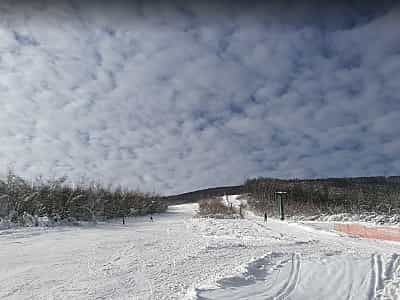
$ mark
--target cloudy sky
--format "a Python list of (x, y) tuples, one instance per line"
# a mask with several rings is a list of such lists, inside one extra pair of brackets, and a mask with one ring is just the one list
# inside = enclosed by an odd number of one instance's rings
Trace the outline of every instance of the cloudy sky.
[(266, 4), (254, 1), (246, 2), (232, 1), (207, 3), (203, 1), (108, 1), (15, 1), (0, 1), (0, 168), (3, 173), (11, 166), (22, 177), (33, 178), (40, 174), (46, 177), (67, 175), (72, 180), (84, 177), (98, 181), (167, 194), (182, 192), (205, 187), (241, 183), (248, 177), (262, 176), (288, 178), (301, 177), (400, 175), (400, 5), (394, 1), (379, 1), (369, 4), (364, 1), (271, 1)]

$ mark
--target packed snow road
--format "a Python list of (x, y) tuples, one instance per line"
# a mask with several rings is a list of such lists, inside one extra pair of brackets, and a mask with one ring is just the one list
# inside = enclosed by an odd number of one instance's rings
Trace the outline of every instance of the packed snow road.
[(0, 299), (297, 299), (339, 299), (400, 299), (400, 244), (355, 238), (315, 229), (302, 225), (277, 221), (271, 221), (265, 224), (262, 219), (251, 215), (242, 220), (194, 218), (196, 204), (172, 206), (168, 213), (154, 217), (154, 223), (143, 217), (129, 219), (126, 225), (115, 223), (100, 224), (92, 227), (33, 228), (0, 231)]

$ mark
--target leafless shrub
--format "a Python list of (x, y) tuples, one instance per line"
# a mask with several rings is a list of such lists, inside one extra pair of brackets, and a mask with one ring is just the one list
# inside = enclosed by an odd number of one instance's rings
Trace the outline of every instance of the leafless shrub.
[(235, 208), (228, 206), (226, 206), (221, 198), (207, 198), (209, 199), (204, 199), (199, 201), (199, 212), (198, 212), (200, 216), (215, 217), (238, 217), (238, 213)]
[(29, 216), (45, 216), (55, 222), (71, 219), (78, 220), (87, 220), (95, 222), (100, 217), (104, 219), (119, 217), (152, 213), (163, 212), (167, 209), (167, 204), (159, 195), (144, 193), (137, 191), (124, 190), (120, 188), (105, 187), (96, 183), (73, 185), (67, 184), (65, 177), (53, 180), (44, 180), (40, 178), (29, 184), (23, 179), (17, 176), (10, 171), (7, 176), (6, 180), (0, 182), (0, 218), (7, 219), (11, 222), (24, 224), (28, 214)]

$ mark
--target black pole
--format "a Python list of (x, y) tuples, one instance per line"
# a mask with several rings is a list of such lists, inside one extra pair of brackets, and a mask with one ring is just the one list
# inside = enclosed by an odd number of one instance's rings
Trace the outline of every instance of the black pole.
[(283, 220), (284, 220), (284, 205), (283, 194), (280, 194), (280, 198), (279, 196), (280, 202), (280, 219)]

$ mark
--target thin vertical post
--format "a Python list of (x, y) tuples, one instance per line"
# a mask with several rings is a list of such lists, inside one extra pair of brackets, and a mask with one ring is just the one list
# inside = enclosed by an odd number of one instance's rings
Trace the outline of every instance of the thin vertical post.
[(284, 207), (283, 194), (281, 194), (279, 195), (279, 199), (280, 215), (280, 219), (283, 220), (284, 220)]

